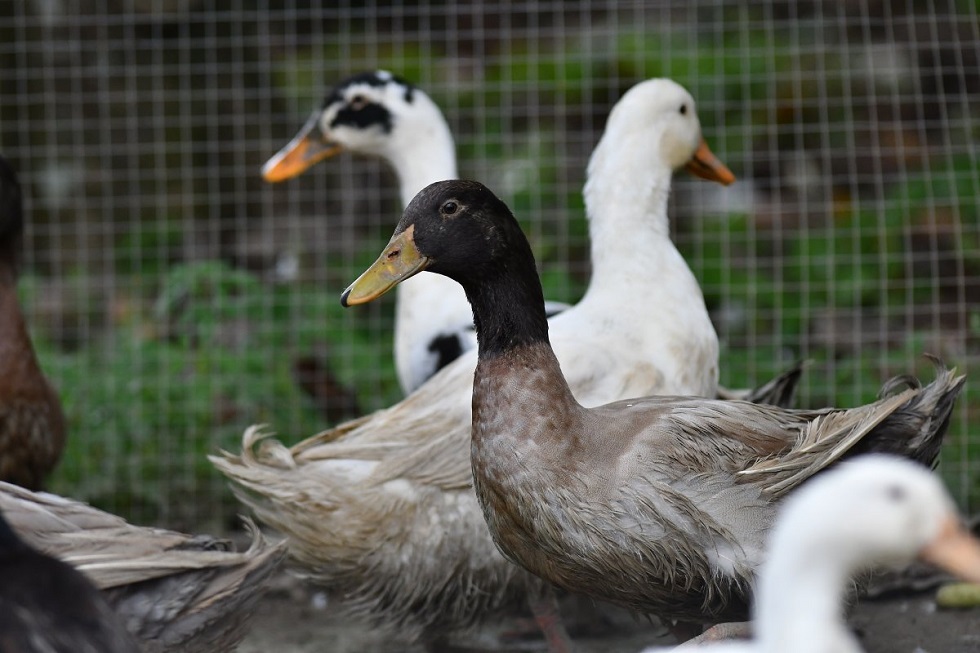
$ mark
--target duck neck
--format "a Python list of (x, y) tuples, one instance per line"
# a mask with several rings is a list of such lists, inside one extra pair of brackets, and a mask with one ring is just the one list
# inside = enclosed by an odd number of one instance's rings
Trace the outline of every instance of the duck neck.
[[(419, 191), (434, 182), (458, 178), (454, 141), (448, 125), (434, 104), (433, 109), (438, 116), (438, 120), (431, 120), (419, 128), (413, 125), (402, 127), (411, 131), (403, 133), (400, 146), (393, 148), (387, 158), (395, 170), (400, 184), (400, 194), (403, 208), (407, 206)], [(416, 101), (423, 101), (420, 96)]]
[(499, 356), (521, 347), (537, 344), (550, 345), (543, 293), (529, 245), (522, 237), (523, 256), (515, 256), (491, 266), (484, 273), (473, 279), (462, 282), (465, 293), (471, 305), (477, 337), (479, 357), (481, 361)]
[(815, 550), (797, 547), (773, 546), (772, 557), (760, 578), (756, 600), (754, 619), (761, 651), (771, 652), (789, 650), (803, 642), (812, 642), (813, 651), (831, 649), (818, 647), (820, 642), (834, 641), (841, 653), (851, 650), (845, 643), (853, 642), (853, 637), (843, 621), (842, 604), (852, 571), (857, 565), (840, 559), (840, 551)]
[[(651, 266), (682, 266), (689, 276), (693, 276), (680, 256), (662, 256), (663, 251), (677, 253), (670, 237), (667, 209), (672, 173), (669, 167), (658, 162), (651, 164), (652, 153), (635, 148), (620, 148), (613, 152), (615, 140), (603, 138), (590, 161), (584, 195), (589, 224), (591, 247), (592, 275), (590, 291), (631, 283), (638, 278), (644, 278), (651, 273)], [(641, 179), (636, 178), (635, 170), (651, 171)]]

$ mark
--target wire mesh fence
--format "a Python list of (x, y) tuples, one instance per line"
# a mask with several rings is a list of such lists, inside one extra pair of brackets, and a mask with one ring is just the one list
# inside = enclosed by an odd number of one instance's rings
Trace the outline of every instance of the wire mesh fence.
[[(326, 415), (295, 381), (299, 369), (327, 370), (357, 395), (346, 415), (382, 408), (400, 397), (391, 357), (392, 302), (344, 313), (338, 293), (378, 254), (400, 213), (396, 181), (380, 162), (343, 155), (298, 178), (275, 186), (262, 182), (259, 167), (294, 134), (331, 85), (353, 73), (384, 67), (419, 85), (441, 106), (455, 134), (462, 176), (485, 181), (513, 207), (532, 241), (549, 297), (574, 303), (589, 280), (588, 245), (581, 195), (586, 163), (610, 108), (626, 89), (646, 77), (671, 76), (693, 92), (707, 141), (740, 180), (731, 189), (711, 188), (678, 174), (670, 210), (676, 242), (700, 281), (722, 343), (721, 380), (728, 386), (751, 386), (798, 359), (810, 359), (798, 402), (799, 406), (850, 405), (870, 400), (889, 376), (910, 371), (930, 379), (929, 351), (970, 373), (980, 355), (980, 170), (977, 147), (980, 88), (980, 30), (975, 2), (610, 2), (337, 3), (228, 0), (218, 9), (197, 0), (0, 2), (0, 145), (25, 183), (28, 223), (20, 291), (43, 367), (61, 394), (71, 423), (69, 446), (50, 487), (141, 521), (197, 526), (231, 517), (236, 503), (204, 456), (219, 447), (234, 448), (247, 425), (266, 422), (288, 442), (310, 435), (346, 413)], [(976, 385), (969, 382), (956, 408), (941, 471), (965, 508), (980, 507), (980, 437), (970, 434), (978, 409)]]

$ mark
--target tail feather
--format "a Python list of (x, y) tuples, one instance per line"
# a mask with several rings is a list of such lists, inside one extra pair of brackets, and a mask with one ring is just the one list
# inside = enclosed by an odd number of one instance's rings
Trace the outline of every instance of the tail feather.
[(883, 394), (894, 391), (897, 385), (910, 385), (908, 389), (891, 396), (886, 396), (872, 404), (848, 410), (829, 411), (816, 418), (801, 433), (799, 439), (790, 451), (778, 457), (761, 461), (739, 473), (746, 476), (765, 477), (763, 484), (767, 493), (774, 497), (780, 497), (840, 459), (864, 453), (889, 453), (905, 457), (931, 467), (936, 464), (955, 401), (966, 379), (937, 362), (937, 378), (927, 386), (922, 387), (917, 383), (910, 384), (904, 377), (891, 380), (883, 387)]
[(955, 402), (965, 382), (965, 375), (956, 375), (956, 369), (947, 369), (937, 360), (937, 377), (933, 382), (917, 391), (914, 397), (889, 416), (878, 429), (856, 444), (848, 455), (857, 455), (863, 453), (890, 453), (908, 458), (931, 468), (936, 466)]
[(787, 408), (793, 406), (796, 390), (806, 363), (805, 361), (798, 361), (794, 365), (766, 383), (747, 392), (740, 398), (753, 403), (770, 405)]

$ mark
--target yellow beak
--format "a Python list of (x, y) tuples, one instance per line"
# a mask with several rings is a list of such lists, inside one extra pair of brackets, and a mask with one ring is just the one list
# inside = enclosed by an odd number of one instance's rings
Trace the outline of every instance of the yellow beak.
[(346, 307), (370, 302), (384, 294), (400, 282), (425, 269), (431, 263), (431, 259), (420, 254), (414, 242), (414, 224), (402, 232), (393, 236), (379, 258), (344, 291), (341, 298), (341, 304)]

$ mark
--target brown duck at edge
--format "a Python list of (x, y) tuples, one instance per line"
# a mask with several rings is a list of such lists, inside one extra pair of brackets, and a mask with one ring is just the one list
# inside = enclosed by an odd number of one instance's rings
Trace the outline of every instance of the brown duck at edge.
[(409, 205), (381, 257), (341, 297), (345, 305), (371, 301), (405, 278), (427, 269), (460, 281), (473, 307), (479, 343), (479, 359), (474, 382), (471, 456), (475, 489), (495, 543), (509, 559), (560, 587), (672, 620), (703, 623), (745, 618), (756, 571), (765, 556), (765, 539), (780, 501), (806, 480), (841, 459), (865, 452), (891, 452), (933, 466), (964, 378), (940, 366), (936, 380), (925, 387), (911, 387), (867, 405), (849, 409), (800, 410), (691, 397), (643, 397), (588, 409), (575, 402), (550, 346), (541, 290), (529, 244), (506, 205), (478, 182), (448, 181), (427, 186)]
[(21, 188), (15, 172), (4, 158), (0, 155), (0, 479), (31, 489), (42, 489), (46, 478), (59, 461), (65, 444), (66, 422), (58, 396), (43, 374), (36, 357), (16, 294), (19, 255), (24, 225)]

